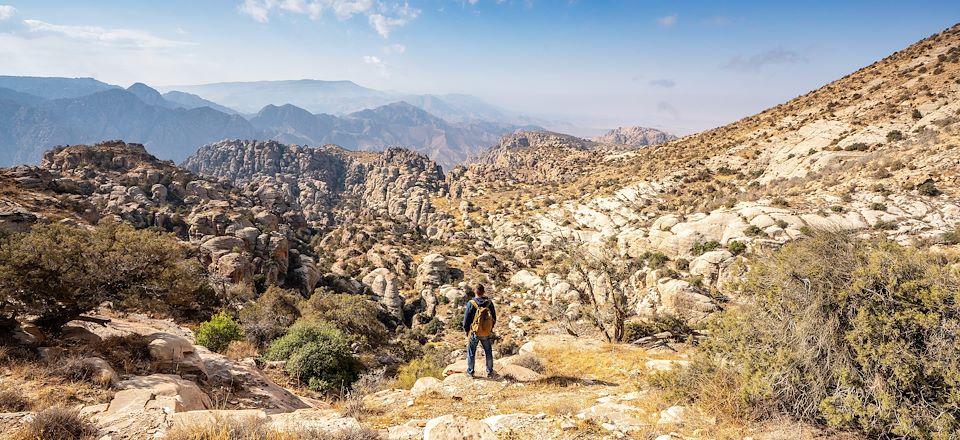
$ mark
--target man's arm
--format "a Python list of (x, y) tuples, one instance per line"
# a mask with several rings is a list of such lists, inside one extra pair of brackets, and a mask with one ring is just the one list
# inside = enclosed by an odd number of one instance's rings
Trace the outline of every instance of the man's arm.
[(497, 320), (497, 316), (495, 306), (493, 302), (491, 301), (489, 306), (493, 323), (491, 324), (495, 327)]
[(475, 312), (472, 301), (469, 301), (466, 306), (462, 326), (462, 330), (467, 333), (470, 333), (470, 328), (472, 324), (473, 319), (473, 315)]

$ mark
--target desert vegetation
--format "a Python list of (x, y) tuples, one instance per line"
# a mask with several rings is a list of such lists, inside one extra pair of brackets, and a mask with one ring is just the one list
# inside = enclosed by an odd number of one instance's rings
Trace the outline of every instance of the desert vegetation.
[(955, 360), (960, 356), (958, 333), (960, 322), (960, 276), (953, 258), (925, 250), (901, 246), (884, 240), (863, 240), (844, 234), (820, 232), (757, 260), (740, 286), (749, 302), (720, 314), (709, 325), (711, 337), (703, 340), (689, 369), (659, 376), (659, 383), (712, 412), (755, 420), (787, 415), (840, 429), (860, 432), (870, 437), (948, 438), (960, 428), (957, 397), (960, 370)]

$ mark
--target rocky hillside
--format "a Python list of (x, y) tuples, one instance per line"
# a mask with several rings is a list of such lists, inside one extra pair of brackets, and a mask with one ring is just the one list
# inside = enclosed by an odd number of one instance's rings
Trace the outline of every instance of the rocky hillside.
[(184, 167), (205, 176), (226, 179), (243, 188), (245, 193), (254, 198), (263, 206), (283, 205), (285, 210), (302, 213), (311, 226), (320, 229), (332, 226), (360, 210), (368, 210), (378, 215), (423, 226), (430, 224), (431, 209), (430, 196), (446, 194), (443, 173), (437, 164), (423, 156), (408, 150), (392, 148), (380, 153), (357, 153), (332, 145), (316, 148), (257, 141), (223, 141), (202, 147), (184, 162)]
[(600, 136), (594, 137), (592, 140), (597, 142), (611, 144), (619, 144), (640, 147), (659, 144), (671, 141), (677, 139), (676, 136), (656, 129), (638, 126), (630, 126), (628, 127), (618, 127)]
[(138, 228), (155, 228), (170, 232), (197, 246), (210, 273), (250, 290), (256, 277), (267, 285), (286, 285), (305, 291), (312, 291), (319, 278), (311, 250), (300, 238), (308, 236), (307, 224), (299, 211), (271, 209), (244, 195), (232, 185), (200, 177), (169, 162), (159, 160), (148, 153), (142, 145), (113, 141), (90, 146), (63, 147), (47, 152), (39, 166), (22, 166), (0, 170), (0, 227), (6, 230), (24, 230), (36, 222), (63, 222), (75, 224), (95, 224), (105, 218), (115, 218), (129, 223)]

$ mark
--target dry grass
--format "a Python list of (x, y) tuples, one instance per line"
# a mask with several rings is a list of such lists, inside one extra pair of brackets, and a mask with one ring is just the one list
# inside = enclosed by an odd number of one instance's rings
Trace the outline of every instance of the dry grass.
[(36, 440), (40, 439), (73, 440), (86, 440), (96, 438), (97, 428), (87, 419), (80, 416), (78, 411), (59, 407), (50, 407), (38, 413), (20, 429), (11, 435), (10, 440)]
[(66, 374), (61, 364), (50, 365), (28, 357), (12, 355), (0, 361), (0, 382), (3, 390), (13, 391), (14, 393), (0, 393), (0, 412), (5, 407), (11, 408), (20, 407), (27, 411), (32, 410), (37, 411), (55, 406), (73, 406), (79, 404), (89, 405), (107, 402), (112, 398), (113, 392), (102, 386), (83, 380), (75, 380), (72, 374)]
[(5, 388), (0, 391), (0, 412), (21, 412), (29, 410), (32, 406), (32, 402), (21, 391)]
[(208, 425), (176, 428), (170, 431), (164, 439), (169, 440), (377, 440), (381, 438), (377, 432), (367, 428), (352, 429), (335, 432), (329, 432), (317, 430), (308, 430), (292, 432), (282, 432), (271, 429), (265, 420), (252, 418), (244, 420), (224, 420)]

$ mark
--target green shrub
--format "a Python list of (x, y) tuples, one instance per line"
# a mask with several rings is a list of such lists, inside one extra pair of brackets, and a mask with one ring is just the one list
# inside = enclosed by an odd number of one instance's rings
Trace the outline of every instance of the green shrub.
[(843, 149), (846, 151), (866, 151), (870, 148), (869, 147), (866, 143), (859, 142), (848, 145)]
[(720, 247), (720, 243), (716, 241), (711, 240), (706, 242), (697, 242), (691, 247), (690, 251), (693, 255), (698, 256), (703, 254), (717, 249)]
[(310, 299), (303, 304), (302, 311), (304, 316), (312, 319), (328, 321), (334, 324), (344, 332), (353, 340), (362, 344), (377, 347), (386, 342), (388, 338), (387, 329), (380, 320), (378, 304), (362, 296), (347, 294), (338, 294), (322, 293), (318, 290)]
[(422, 377), (434, 377), (441, 380), (444, 378), (443, 373), (444, 366), (435, 352), (428, 352), (428, 354), (413, 360), (407, 364), (399, 368), (397, 375), (397, 388), (410, 389), (415, 384), (416, 380)]
[(647, 255), (646, 259), (649, 267), (654, 269), (662, 267), (669, 259), (666, 255), (660, 252), (654, 252)]
[(834, 205), (830, 207), (831, 211), (835, 212), (836, 213), (843, 213), (845, 210), (843, 206), (838, 205)]
[(750, 224), (744, 231), (745, 235), (749, 237), (766, 236), (767, 234), (760, 227)]
[(731, 241), (728, 243), (727, 250), (736, 256), (746, 251), (747, 247), (744, 243), (737, 241)]
[(913, 119), (921, 119), (923, 116), (921, 112), (917, 109), (913, 109), (911, 115)]
[(283, 335), (287, 330), (300, 316), (298, 306), (301, 297), (296, 291), (282, 289), (275, 286), (271, 286), (252, 303), (244, 307), (240, 312), (240, 319), (247, 339), (259, 348), (265, 348), (269, 343)]
[(244, 331), (240, 324), (235, 321), (226, 313), (221, 311), (213, 316), (210, 320), (203, 323), (199, 327), (196, 334), (196, 343), (209, 349), (216, 352), (223, 352), (232, 341), (244, 340)]
[(675, 339), (681, 339), (693, 333), (693, 329), (683, 320), (673, 316), (665, 315), (658, 315), (650, 319), (644, 320), (636, 319), (627, 321), (625, 324), (623, 342), (633, 342), (641, 338), (665, 332), (670, 332)]
[(874, 202), (870, 206), (872, 210), (885, 211), (886, 211), (887, 207), (884, 203), (878, 202)]
[(789, 207), (789, 202), (785, 199), (781, 197), (777, 197), (772, 200), (772, 205), (778, 207)]
[(755, 262), (740, 288), (751, 301), (740, 307), (722, 312), (709, 328), (711, 336), (701, 344), (691, 369), (657, 380), (661, 386), (673, 387), (681, 395), (700, 402), (708, 410), (739, 411), (741, 416), (776, 417), (784, 414), (846, 430), (857, 430), (870, 438), (891, 437), (948, 439), (960, 429), (960, 340), (960, 272), (941, 256), (883, 240), (863, 241), (844, 234), (817, 232), (813, 237), (785, 245), (782, 250)]
[(688, 270), (689, 268), (690, 261), (684, 258), (680, 258), (676, 260), (676, 266), (678, 270)]
[(933, 197), (940, 195), (941, 191), (936, 187), (935, 183), (932, 179), (928, 179), (916, 187), (918, 192), (922, 195)]
[(443, 331), (444, 325), (443, 321), (440, 320), (435, 317), (431, 319), (431, 321), (426, 324), (423, 329), (424, 333), (430, 335), (434, 335)]
[(361, 365), (352, 353), (349, 338), (332, 323), (324, 321), (301, 319), (291, 326), (287, 334), (273, 342), (270, 346), (266, 357), (271, 360), (286, 361), (285, 371), (316, 391), (337, 391), (347, 389), (359, 376)]
[(888, 132), (886, 136), (887, 141), (899, 141), (903, 139), (904, 137), (901, 131), (897, 130), (893, 130), (889, 132)]

